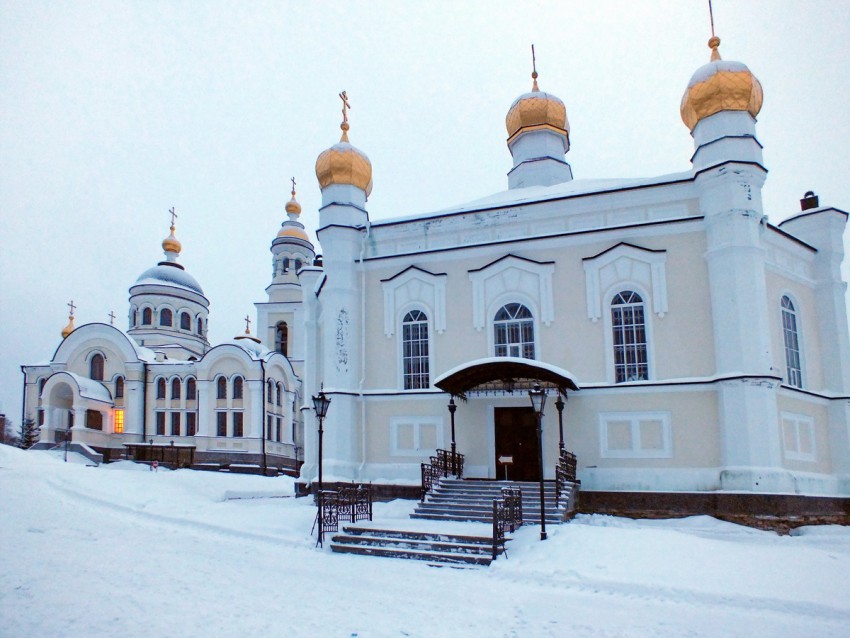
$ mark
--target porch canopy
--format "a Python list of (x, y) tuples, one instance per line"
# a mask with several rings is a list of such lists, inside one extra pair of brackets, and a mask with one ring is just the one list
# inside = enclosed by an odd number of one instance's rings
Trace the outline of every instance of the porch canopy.
[(434, 383), (436, 387), (455, 396), (465, 398), (469, 392), (511, 392), (515, 390), (530, 390), (537, 384), (544, 388), (556, 389), (565, 396), (568, 390), (580, 390), (572, 374), (566, 370), (540, 361), (515, 357), (490, 357), (467, 362), (450, 370), (437, 378)]

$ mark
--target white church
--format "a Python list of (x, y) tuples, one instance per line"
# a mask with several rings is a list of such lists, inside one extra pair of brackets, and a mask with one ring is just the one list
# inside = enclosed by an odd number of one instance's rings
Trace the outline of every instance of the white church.
[(373, 169), (366, 154), (351, 144), (344, 106), (341, 140), (318, 156), (315, 169), (322, 196), (318, 230), (321, 258), (301, 225), (294, 187), (285, 220), (271, 244), (273, 277), (257, 307), (256, 332), (213, 347), (206, 338), (210, 304), (199, 282), (178, 262), (181, 245), (172, 232), (162, 243), (165, 259), (142, 273), (129, 290), (129, 328), (70, 322), (49, 364), (25, 366), (24, 413), (41, 425), (41, 446), (69, 441), (109, 460), (172, 453), (179, 464), (289, 472), (309, 486), (318, 478), (318, 435), (311, 397), (322, 391), (332, 400), (324, 422), (324, 479), (418, 486), (422, 461), (453, 444), (465, 458), (465, 477), (540, 480), (535, 417), (527, 396), (530, 384), (540, 383), (549, 395), (543, 418), (543, 479), (553, 480), (561, 444), (576, 455), (582, 492), (746, 493), (844, 497), (850, 496), (850, 340), (841, 269), (847, 213), (806, 194), (799, 210), (773, 226), (763, 212), (761, 191), (767, 175), (755, 123), (763, 101), (761, 84), (743, 63), (722, 60), (713, 36), (710, 61), (694, 73), (681, 100), (681, 115), (695, 142), (689, 171), (646, 178), (574, 180), (569, 162), (570, 127), (563, 101), (539, 88), (536, 70), (530, 91), (519, 96), (506, 112), (507, 143), (512, 159), (506, 191), (441, 211), (373, 222), (367, 212)]

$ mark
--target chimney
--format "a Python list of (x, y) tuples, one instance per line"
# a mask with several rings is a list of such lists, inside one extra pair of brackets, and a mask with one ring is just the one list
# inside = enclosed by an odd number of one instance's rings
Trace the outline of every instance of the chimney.
[(800, 200), (801, 211), (805, 211), (811, 209), (819, 207), (819, 199), (817, 195), (812, 191), (807, 191), (804, 196), (804, 198)]

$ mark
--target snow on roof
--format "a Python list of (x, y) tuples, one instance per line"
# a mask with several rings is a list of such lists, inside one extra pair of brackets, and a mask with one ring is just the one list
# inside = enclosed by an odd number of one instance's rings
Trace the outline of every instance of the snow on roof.
[(105, 403), (112, 403), (112, 396), (105, 386), (101, 382), (69, 372), (65, 371), (59, 374), (64, 374), (70, 376), (74, 381), (78, 387), (79, 391), (81, 397), (86, 398)]
[(531, 204), (584, 195), (597, 194), (669, 183), (689, 181), (694, 177), (692, 171), (687, 171), (651, 177), (594, 179), (573, 180), (550, 186), (534, 186), (506, 190), (469, 202), (437, 211), (377, 220), (372, 223), (373, 227), (401, 221), (413, 221), (417, 218), (448, 215), (494, 208)]
[(201, 295), (204, 294), (200, 285), (194, 277), (181, 268), (161, 263), (156, 266), (150, 268), (141, 274), (133, 286), (148, 284), (170, 286), (180, 288), (185, 288)]

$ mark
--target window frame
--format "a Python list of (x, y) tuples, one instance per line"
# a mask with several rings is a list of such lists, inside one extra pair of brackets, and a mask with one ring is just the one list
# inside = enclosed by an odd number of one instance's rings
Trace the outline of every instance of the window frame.
[[(816, 463), (818, 460), (815, 420), (812, 416), (784, 411), (780, 411), (780, 437), (782, 446), (783, 456), (786, 460)], [(796, 442), (796, 450), (789, 449), (786, 445), (786, 423), (793, 423), (794, 431), (794, 438)], [(801, 435), (801, 430), (806, 430), (809, 438), (811, 451), (807, 452), (800, 451), (802, 447), (800, 444), (802, 440)]]
[[(103, 382), (105, 377), (105, 364), (106, 358), (100, 351), (94, 351), (89, 358), (89, 378), (93, 380)], [(100, 363), (96, 370), (96, 362)]]
[[(671, 413), (667, 411), (642, 411), (638, 412), (602, 412), (598, 414), (600, 458), (628, 459), (664, 459), (673, 457), (673, 437), (671, 421)], [(609, 445), (608, 424), (613, 421), (630, 421), (631, 449), (612, 449)], [(662, 448), (643, 448), (639, 446), (640, 438), (640, 425), (642, 421), (661, 421)]]
[[(517, 357), (535, 361), (539, 351), (538, 336), (539, 332), (536, 307), (525, 299), (516, 295), (500, 298), (498, 303), (494, 304), (489, 315), (490, 319), (488, 330), (492, 356), (501, 357)], [(499, 343), (497, 331), (500, 331), (500, 326), (505, 326), (506, 336), (510, 336), (510, 325), (516, 325), (519, 330), (521, 339), (524, 324), (531, 328), (531, 341), (523, 340), (518, 342), (509, 340), (504, 344)], [(507, 319), (497, 319), (498, 315), (504, 310), (509, 314), (507, 310), (509, 306), (518, 306), (517, 311)], [(518, 308), (523, 308), (530, 316), (517, 319)], [(529, 344), (532, 349), (532, 357), (527, 357), (524, 350)], [(498, 354), (498, 349), (503, 346), (507, 349), (507, 354)], [(518, 354), (513, 354), (513, 348), (519, 348)]]
[(656, 378), (656, 366), (654, 352), (654, 328), (649, 301), (650, 297), (642, 286), (632, 281), (620, 281), (607, 290), (603, 298), (604, 303), (602, 315), (602, 323), (604, 334), (604, 349), (606, 376), (609, 383), (617, 385), (624, 383), (642, 383), (638, 381), (630, 381), (616, 382), (612, 314), (611, 309), (612, 302), (621, 292), (632, 291), (641, 297), (644, 308), (644, 334), (646, 342), (647, 372), (647, 382)]
[[(444, 447), (444, 420), (442, 416), (412, 415), (406, 416), (397, 416), (390, 419), (390, 456), (397, 457), (415, 457), (426, 459), (438, 449)], [(399, 447), (399, 430), (404, 426), (412, 426), (413, 438), (413, 447), (409, 448)], [(423, 447), (422, 436), (422, 426), (433, 426), (435, 434), (435, 447)]]
[[(639, 381), (646, 381), (650, 379), (649, 348), (647, 329), (647, 304), (641, 293), (630, 288), (623, 288), (613, 294), (607, 305), (610, 318), (611, 346), (611, 352), (613, 367), (613, 380), (616, 384)], [(640, 323), (635, 319), (636, 309), (640, 309)], [(637, 371), (637, 379), (628, 374), (633, 369)], [(639, 328), (644, 340), (639, 341), (637, 335)], [(615, 312), (620, 315), (619, 323), (615, 323)], [(618, 344), (617, 333), (621, 333), (622, 337), (622, 342)], [(626, 313), (631, 314), (631, 322), (627, 323)], [(622, 362), (618, 362), (618, 352), (622, 352)], [(630, 343), (627, 338), (630, 332), (633, 339)], [(645, 372), (644, 376), (640, 377), (642, 368)], [(644, 361), (639, 360), (642, 351)], [(621, 379), (620, 371), (621, 367), (624, 371)], [(628, 361), (631, 353), (633, 362)], [(618, 299), (622, 299), (623, 303), (617, 303)], [(638, 301), (633, 301), (636, 296)], [(627, 300), (626, 294), (630, 295)]]
[[(801, 389), (805, 387), (804, 363), (799, 304), (794, 297), (788, 293), (784, 293), (780, 299), (780, 324), (782, 335), (784, 367), (784, 382), (789, 386)], [(788, 318), (793, 322), (793, 330), (789, 329)], [(793, 336), (794, 344), (789, 344), (789, 334)], [(797, 368), (792, 368), (792, 363), (795, 356)], [(786, 299), (790, 308), (785, 305)], [(796, 344), (796, 350), (792, 347)]]
[[(159, 310), (159, 321), (158, 323), (159, 327), (173, 327), (174, 323), (174, 313), (172, 309), (167, 307), (164, 307)], [(166, 321), (166, 316), (167, 318), (167, 324)]]
[[(398, 357), (399, 367), (398, 371), (399, 385), (403, 390), (428, 390), (431, 386), (431, 371), (433, 367), (432, 341), (431, 336), (433, 332), (431, 317), (427, 308), (417, 305), (406, 307), (399, 313), (398, 344)], [(420, 372), (407, 373), (407, 364), (408, 359), (406, 352), (407, 341), (405, 332), (408, 325), (424, 325), (425, 339), (419, 338), (415, 342), (420, 344), (425, 343), (425, 355), (410, 356), (424, 362), (425, 373)], [(424, 377), (425, 385), (408, 384), (408, 378)], [(418, 313), (425, 319), (408, 322), (404, 321), (414, 313)]]

